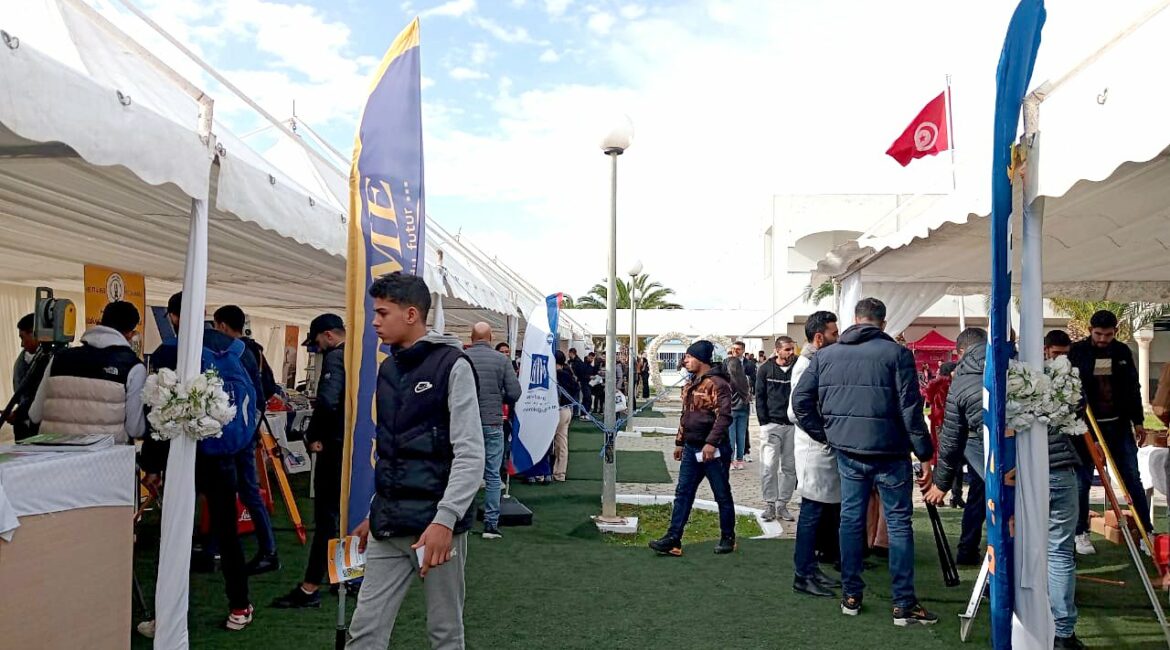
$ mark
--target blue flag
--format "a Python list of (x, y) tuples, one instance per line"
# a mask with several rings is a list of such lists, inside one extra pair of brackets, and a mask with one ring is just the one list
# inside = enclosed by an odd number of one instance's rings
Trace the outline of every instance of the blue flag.
[(987, 518), (991, 563), (990, 581), (992, 640), (994, 648), (1004, 649), (1012, 647), (1012, 619), (1014, 608), (1013, 532), (1014, 528), (1016, 447), (1014, 438), (1008, 436), (1005, 417), (1007, 365), (1013, 348), (1008, 335), (1008, 310), (1011, 293), (1011, 234), (1012, 188), (1010, 175), (1011, 149), (1017, 134), (1022, 102), (1029, 85), (1046, 15), (1043, 0), (1021, 0), (1011, 19), (998, 65), (992, 178), (991, 253), (991, 280), (990, 336), (984, 382), (986, 394), (984, 421), (988, 437), (986, 484), (988, 503)]
[(397, 271), (417, 275), (424, 270), (425, 212), (424, 205), (419, 26), (417, 18), (393, 41), (375, 74), (356, 138), (350, 177), (350, 199), (347, 268), (347, 306), (348, 342), (345, 352), (346, 378), (346, 428), (342, 471), (341, 524), (343, 535), (349, 533), (367, 517), (374, 490), (375, 428), (374, 398), (379, 364), (387, 355), (370, 323), (373, 307), (368, 288), (375, 278)]

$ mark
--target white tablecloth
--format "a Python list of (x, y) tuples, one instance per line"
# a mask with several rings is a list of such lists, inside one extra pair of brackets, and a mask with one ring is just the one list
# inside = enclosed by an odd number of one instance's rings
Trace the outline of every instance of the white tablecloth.
[(106, 506), (136, 506), (135, 450), (133, 446), (119, 445), (101, 451), (54, 453), (49, 452), (13, 454), (15, 457), (0, 462), (0, 538), (11, 541), (20, 517), (58, 512), (80, 508)]

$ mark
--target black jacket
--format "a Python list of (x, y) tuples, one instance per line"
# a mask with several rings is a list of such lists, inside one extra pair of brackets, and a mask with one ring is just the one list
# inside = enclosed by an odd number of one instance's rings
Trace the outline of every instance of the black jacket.
[(756, 392), (756, 408), (759, 425), (775, 424), (786, 425), (793, 425), (788, 416), (788, 408), (792, 391), (791, 378), (795, 363), (783, 367), (778, 364), (777, 358), (773, 357), (759, 367), (756, 378), (755, 388)]
[(570, 395), (574, 400), (579, 398), (580, 388), (578, 381), (572, 372), (567, 367), (560, 367), (556, 370), (558, 387), (565, 393), (558, 392), (558, 404), (562, 407), (571, 406)]
[(683, 409), (676, 441), (677, 446), (691, 445), (700, 446), (707, 444), (718, 447), (726, 443), (731, 422), (731, 388), (728, 374), (722, 365), (717, 363), (700, 377), (692, 376), (682, 388)]
[(326, 351), (323, 356), (322, 368), (319, 377), (312, 417), (305, 435), (307, 443), (320, 442), (330, 451), (340, 451), (344, 442), (345, 416), (346, 373), (344, 359), (344, 344)]
[(250, 337), (241, 337), (248, 351), (253, 357), (257, 363), (259, 370), (259, 374), (262, 387), (262, 398), (265, 403), (272, 397), (280, 392), (272, 368), (263, 355), (264, 349), (260, 344)]
[[(1144, 408), (1142, 403), (1137, 369), (1130, 348), (1126, 345), (1116, 340), (1099, 352), (1087, 338), (1071, 346), (1068, 356), (1070, 362), (1079, 372), (1087, 402), (1093, 409), (1095, 416), (1098, 420), (1116, 418), (1140, 427), (1144, 422)], [(1106, 374), (1099, 377), (1096, 373), (1096, 363), (1099, 356), (1102, 361), (1108, 360), (1109, 364), (1100, 371)]]
[(923, 415), (923, 401), (919, 389), (917, 373), (912, 352), (872, 325), (854, 325), (842, 334), (838, 343), (818, 351), (794, 391), (792, 398), (793, 409), (801, 428), (813, 439), (831, 446), (845, 453), (864, 456), (903, 457), (912, 452), (922, 461), (929, 461), (933, 455), (933, 447)]
[(983, 419), (983, 376), (985, 365), (986, 347), (976, 346), (966, 352), (954, 372), (950, 390), (947, 396), (944, 421), (939, 433), (937, 466), (934, 471), (934, 484), (944, 490), (951, 490), (955, 473), (960, 470), (964, 462), (976, 471), (981, 478), (984, 474)]

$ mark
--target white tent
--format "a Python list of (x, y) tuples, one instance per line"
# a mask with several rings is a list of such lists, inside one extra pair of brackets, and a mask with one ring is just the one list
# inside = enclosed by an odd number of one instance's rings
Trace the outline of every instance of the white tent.
[[(1016, 190), (1022, 190), (1013, 210), (1014, 249), (1022, 249), (1012, 278), (1021, 278), (1021, 360), (1034, 366), (1042, 364), (1042, 296), (1063, 296), (1087, 299), (1170, 302), (1170, 264), (1167, 260), (1167, 226), (1170, 219), (1170, 181), (1166, 155), (1170, 147), (1170, 126), (1163, 117), (1170, 104), (1170, 86), (1156, 66), (1170, 54), (1170, 2), (1162, 2), (1065, 76), (1040, 85), (1025, 99), (1022, 157), (1017, 163)], [(914, 223), (892, 234), (864, 236), (852, 245), (839, 248), (819, 265), (818, 273), (840, 279), (850, 298), (887, 292), (938, 298), (945, 294), (986, 293), (990, 278), (989, 203), (980, 197), (946, 201)], [(1048, 461), (1045, 425), (1036, 423), (1030, 435), (1018, 439), (1016, 512), (1031, 515), (1016, 519), (1014, 646), (1031, 648), (1052, 647), (1052, 621), (1046, 598)], [(1145, 588), (1156, 607), (1159, 597), (1147, 579)]]
[[(0, 282), (21, 286), (48, 285), (74, 292), (80, 291), (83, 264), (96, 264), (146, 274), (151, 302), (183, 286), (185, 313), (203, 313), (206, 303), (237, 303), (255, 316), (302, 323), (323, 310), (339, 310), (344, 303), (345, 212), (333, 190), (298, 179), (246, 145), (214, 118), (214, 100), (81, 0), (0, 0), (0, 252)], [(156, 647), (186, 647), (187, 583), (192, 514), (194, 442), (180, 437), (171, 447), (156, 609), (159, 623)], [(477, 256), (458, 257), (471, 247), (456, 239), (437, 248), (424, 273), (433, 292), (453, 301), (447, 320), (468, 322), (494, 314), (513, 333), (523, 300), (532, 300), (533, 289), (501, 267), (489, 269)], [(197, 370), (202, 320), (186, 318), (180, 335), (179, 372), (187, 379)], [(445, 246), (452, 248), (453, 260), (437, 254)]]
[[(1170, 108), (1170, 84), (1154, 67), (1170, 55), (1170, 12), (1162, 11), (1065, 78), (1050, 84), (1040, 109), (1038, 196), (1044, 198), (1044, 294), (1051, 297), (1170, 302), (1170, 147), (1170, 123), (1164, 116)], [(953, 196), (892, 233), (869, 233), (833, 251), (818, 267), (818, 279), (847, 277), (859, 272), (867, 294), (874, 284), (913, 284), (935, 294), (969, 295), (986, 293), (989, 286), (988, 195)], [(1022, 237), (1019, 227), (1014, 230), (1017, 251)]]

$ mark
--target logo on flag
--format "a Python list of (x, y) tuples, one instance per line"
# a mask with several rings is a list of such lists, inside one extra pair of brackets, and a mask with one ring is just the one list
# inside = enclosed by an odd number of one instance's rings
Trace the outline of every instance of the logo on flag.
[(547, 390), (549, 387), (549, 358), (547, 355), (533, 354), (530, 375), (529, 389), (542, 389)]
[(912, 160), (950, 149), (949, 134), (947, 125), (948, 91), (944, 91), (924, 107), (905, 130), (886, 152), (903, 166), (908, 165)]

